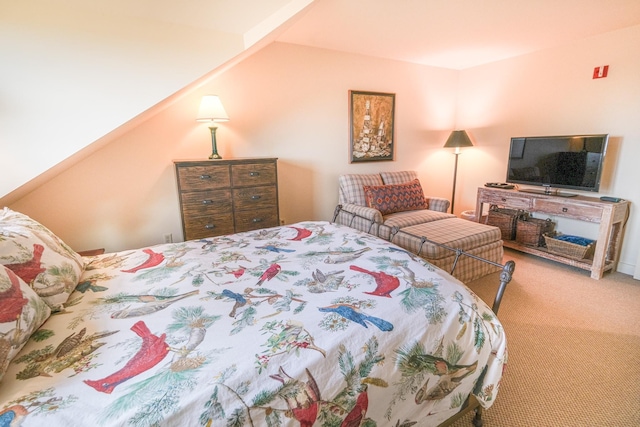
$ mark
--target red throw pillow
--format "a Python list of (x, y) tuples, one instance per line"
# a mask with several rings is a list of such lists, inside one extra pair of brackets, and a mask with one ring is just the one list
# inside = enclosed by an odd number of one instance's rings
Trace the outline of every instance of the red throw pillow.
[(363, 186), (367, 205), (380, 211), (382, 215), (398, 212), (413, 210), (427, 209), (428, 205), (425, 199), (422, 187), (418, 179), (416, 179), (410, 182), (401, 184), (374, 186)]

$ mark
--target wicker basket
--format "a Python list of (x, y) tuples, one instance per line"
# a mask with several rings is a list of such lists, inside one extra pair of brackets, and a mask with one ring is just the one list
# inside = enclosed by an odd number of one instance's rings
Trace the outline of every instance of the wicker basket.
[(592, 259), (595, 250), (596, 240), (585, 246), (557, 239), (556, 237), (561, 235), (560, 233), (552, 232), (543, 235), (548, 251), (552, 253), (560, 255), (577, 260)]
[(502, 240), (512, 240), (515, 238), (516, 230), (516, 222), (518, 217), (524, 213), (521, 211), (504, 208), (500, 208), (495, 205), (491, 205), (486, 220), (486, 224), (500, 228)]
[(532, 246), (545, 246), (545, 241), (542, 234), (553, 232), (556, 224), (550, 219), (539, 219), (530, 217), (527, 215), (523, 215), (517, 218), (515, 240), (520, 244)]

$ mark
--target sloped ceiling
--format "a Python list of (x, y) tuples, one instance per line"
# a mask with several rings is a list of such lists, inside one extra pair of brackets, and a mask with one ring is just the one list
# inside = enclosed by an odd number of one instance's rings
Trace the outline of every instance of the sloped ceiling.
[(206, 28), (229, 33), (244, 34), (264, 20), (266, 16), (275, 13), (288, 4), (291, 0), (190, 0), (186, 1), (166, 0), (119, 0), (99, 1), (73, 0), (61, 0), (61, 2), (75, 7), (84, 8), (95, 12), (115, 16), (124, 16), (142, 18), (195, 27)]
[(0, 161), (0, 202), (9, 205), (92, 152), (170, 103), (176, 94), (186, 92), (205, 76), (269, 42), (286, 22), (306, 8), (313, 0), (191, 0), (187, 1), (63, 0), (31, 0), (27, 2), (0, 0)]

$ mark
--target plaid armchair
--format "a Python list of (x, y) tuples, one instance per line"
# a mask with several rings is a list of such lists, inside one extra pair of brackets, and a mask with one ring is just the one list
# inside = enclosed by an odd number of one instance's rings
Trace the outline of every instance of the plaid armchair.
[(413, 171), (400, 171), (398, 172), (384, 172), (377, 174), (348, 174), (339, 176), (339, 203), (342, 207), (335, 220), (338, 223), (349, 226), (388, 239), (390, 235), (391, 228), (395, 226), (401, 228), (442, 219), (455, 217), (454, 215), (446, 213), (450, 204), (449, 200), (442, 198), (424, 196), (428, 209), (411, 210), (391, 213), (384, 215), (377, 209), (368, 206), (364, 189), (364, 185), (371, 186), (393, 185), (407, 183), (417, 179), (417, 173)]

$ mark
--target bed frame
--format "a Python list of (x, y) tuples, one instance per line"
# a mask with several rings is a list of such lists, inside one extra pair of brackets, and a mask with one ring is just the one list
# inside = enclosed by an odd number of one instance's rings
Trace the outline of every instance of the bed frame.
[[(510, 260), (503, 264), (497, 263), (466, 252), (460, 249), (451, 247), (431, 240), (424, 236), (418, 236), (404, 231), (398, 227), (392, 227), (389, 240), (392, 244), (395, 236), (401, 233), (408, 235), (420, 240), (420, 248), (416, 255), (420, 256), (423, 247), (425, 242), (455, 253), (454, 261), (450, 273), (452, 275), (461, 256), (465, 256), (491, 265), (501, 269), (499, 278), (500, 282), (499, 286), (496, 292), (492, 306), (492, 310), (497, 317), (501, 301), (507, 285), (511, 281), (515, 268), (515, 262)], [(483, 427), (482, 412), (482, 408), (479, 403), (473, 395), (469, 395), (466, 402), (458, 413), (447, 420), (438, 427), (450, 426), (456, 421), (471, 411), (475, 411), (475, 415), (472, 422), (475, 427)], [(374, 224), (376, 224), (375, 220), (370, 220), (362, 216), (344, 209), (340, 203), (335, 209), (332, 221), (335, 223), (338, 216), (341, 212), (352, 216), (350, 224), (352, 224), (354, 219), (358, 217), (371, 222), (368, 232), (370, 235)]]

